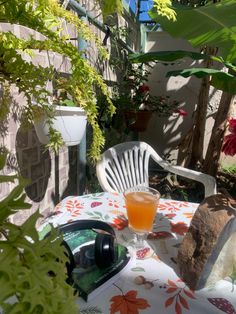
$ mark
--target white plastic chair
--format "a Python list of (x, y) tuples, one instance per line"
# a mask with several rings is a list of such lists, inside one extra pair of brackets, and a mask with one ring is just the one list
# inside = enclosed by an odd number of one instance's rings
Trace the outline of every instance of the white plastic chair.
[(110, 148), (103, 153), (100, 160), (96, 166), (96, 171), (98, 180), (103, 190), (110, 192), (124, 192), (127, 188), (139, 185), (149, 186), (149, 173), (148, 169), (150, 157), (161, 166), (164, 170), (202, 183), (205, 189), (205, 197), (212, 195), (217, 193), (215, 177), (179, 166), (173, 166), (168, 162), (163, 160), (150, 145), (144, 142), (136, 141), (125, 142)]

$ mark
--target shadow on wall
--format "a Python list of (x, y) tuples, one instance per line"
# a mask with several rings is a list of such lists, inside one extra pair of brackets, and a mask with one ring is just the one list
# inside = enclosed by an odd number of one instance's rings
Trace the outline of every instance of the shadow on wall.
[[(187, 116), (182, 116), (177, 113), (173, 113), (170, 117), (161, 117), (154, 113), (148, 126), (147, 131), (140, 133), (140, 140), (147, 142), (162, 156), (167, 155), (177, 148), (188, 132), (192, 128), (193, 118), (193, 114), (195, 109), (196, 103), (196, 95), (193, 90), (189, 89), (187, 85), (183, 85), (178, 88), (179, 89), (168, 91), (164, 86), (160, 86), (157, 82), (158, 89), (156, 86), (156, 90), (161, 90), (163, 95), (169, 95), (171, 100), (176, 100), (180, 103), (179, 108), (183, 108), (187, 112)], [(192, 78), (187, 80), (190, 85), (191, 81), (196, 79)], [(166, 83), (168, 85), (168, 79)]]
[(44, 198), (48, 185), (48, 181), (51, 174), (51, 158), (48, 150), (45, 149), (45, 146), (41, 145), (38, 139), (34, 129), (35, 128), (26, 130), (20, 127), (16, 135), (16, 152), (19, 169), (21, 176), (29, 180), (29, 184), (26, 186), (25, 191), (27, 195), (32, 201), (36, 202), (40, 202)]
[[(78, 167), (78, 145), (74, 145), (76, 146), (69, 146), (68, 149), (68, 164), (69, 162), (68, 177), (67, 184), (60, 198), (60, 195), (59, 198), (62, 199), (63, 199), (68, 196), (74, 195), (78, 195), (78, 191), (77, 182), (78, 181), (77, 176), (79, 176)], [(60, 179), (58, 175), (58, 180)]]
[[(146, 132), (142, 134), (140, 139), (150, 143), (157, 151), (160, 155), (167, 154), (173, 150), (175, 150), (177, 146), (192, 126), (193, 118), (193, 112), (197, 102), (200, 80), (194, 77), (189, 78), (175, 77), (166, 78), (166, 73), (169, 71), (191, 67), (194, 63), (190, 58), (185, 60), (177, 61), (172, 64), (157, 63), (153, 68), (147, 82), (153, 95), (169, 95), (171, 100), (177, 100), (183, 109), (188, 112), (188, 116), (184, 117), (175, 116), (168, 118), (161, 118), (157, 116), (153, 117)], [(146, 51), (159, 51), (184, 50), (195, 51), (187, 42), (181, 39), (175, 39), (171, 37), (165, 32), (161, 31), (162, 32), (152, 32), (148, 33), (148, 39), (146, 49)], [(197, 61), (194, 65), (198, 66), (200, 65)]]

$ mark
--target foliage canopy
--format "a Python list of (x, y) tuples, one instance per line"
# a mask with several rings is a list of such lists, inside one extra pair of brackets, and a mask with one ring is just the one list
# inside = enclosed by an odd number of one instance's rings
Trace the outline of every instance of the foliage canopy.
[[(182, 5), (175, 1), (172, 2), (172, 8), (176, 13), (176, 21), (170, 20), (155, 10), (154, 7), (150, 14), (151, 18), (161, 24), (162, 28), (170, 33), (171, 36), (183, 38), (189, 41), (193, 47), (199, 47), (210, 46), (212, 47), (220, 47), (220, 54), (226, 61), (233, 62), (236, 60), (236, 29), (235, 20), (236, 2), (233, 0), (222, 0), (219, 2), (214, 3), (210, 2), (203, 6), (196, 6), (194, 7)], [(167, 0), (160, 0), (161, 3)]]

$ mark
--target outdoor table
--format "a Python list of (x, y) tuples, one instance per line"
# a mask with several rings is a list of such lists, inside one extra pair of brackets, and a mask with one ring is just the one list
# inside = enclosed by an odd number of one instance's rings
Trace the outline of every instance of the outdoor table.
[[(128, 314), (148, 314), (184, 313), (199, 314), (203, 313), (214, 314), (224, 312), (230, 314), (236, 313), (236, 286), (229, 280), (221, 280), (216, 285), (197, 291), (191, 291), (178, 275), (178, 268), (176, 262), (177, 251), (183, 237), (187, 230), (198, 204), (189, 202), (161, 199), (157, 211), (152, 233), (147, 238), (156, 253), (149, 249), (143, 251), (144, 259), (136, 259), (131, 262), (116, 282), (103, 291), (88, 303), (79, 297), (77, 300), (81, 314), (96, 313), (111, 314), (115, 313)], [(80, 219), (91, 219), (104, 221), (111, 224), (115, 230), (118, 242), (125, 244), (133, 236), (129, 230), (123, 195), (104, 192), (79, 196), (70, 196), (65, 198), (56, 206), (54, 215), (46, 220), (55, 226)]]

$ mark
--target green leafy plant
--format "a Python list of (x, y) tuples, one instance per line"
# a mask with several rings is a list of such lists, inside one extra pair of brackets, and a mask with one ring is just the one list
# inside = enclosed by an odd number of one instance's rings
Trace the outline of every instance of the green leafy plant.
[(235, 164), (233, 165), (226, 165), (222, 167), (222, 170), (226, 172), (231, 174), (235, 174), (236, 176), (236, 165)]
[(180, 76), (185, 77), (195, 76), (198, 78), (203, 78), (207, 76), (211, 76), (210, 84), (216, 88), (223, 91), (234, 94), (236, 93), (236, 68), (234, 64), (226, 61), (221, 57), (219, 57), (202, 53), (180, 50), (170, 51), (150, 52), (143, 54), (136, 54), (130, 55), (130, 61), (139, 63), (155, 61), (156, 62), (171, 62), (185, 58), (191, 58), (196, 61), (203, 60), (215, 61), (219, 66), (223, 66), (233, 73), (229, 73), (218, 69), (204, 68), (200, 67), (170, 71), (167, 72), (167, 77), (174, 76)]
[[(71, 43), (69, 35), (61, 33), (65, 22), (73, 26), (84, 39), (96, 42), (101, 56), (105, 57), (106, 53), (98, 39), (92, 34), (88, 27), (77, 16), (61, 7), (57, 0), (42, 0), (38, 1), (32, 0), (23, 0), (21, 1), (13, 0), (9, 2), (5, 1), (0, 3), (0, 21), (12, 24), (19, 24), (39, 33), (43, 36), (43, 40), (39, 40), (30, 35), (23, 38), (18, 38), (12, 31), (4, 32), (0, 31), (0, 39), (2, 44), (0, 48), (0, 83), (15, 85), (18, 89), (25, 97), (27, 104), (24, 108), (24, 117), (26, 117), (27, 122), (32, 123), (38, 116), (40, 110), (35, 109), (35, 102), (47, 115), (49, 120), (53, 118), (53, 111), (45, 100), (53, 97), (52, 93), (46, 89), (47, 82), (54, 79), (55, 73), (60, 74), (53, 66), (43, 67), (39, 65), (34, 65), (31, 58), (35, 50), (42, 51), (55, 52), (62, 56), (67, 57), (71, 65), (70, 74), (64, 81), (64, 89), (71, 95), (73, 102), (86, 110), (88, 121), (91, 125), (93, 130), (93, 139), (90, 151), (90, 156), (92, 160), (96, 160), (99, 156), (101, 147), (104, 145), (104, 138), (97, 121), (98, 113), (96, 98), (95, 87), (98, 89), (107, 97), (108, 105), (107, 111), (112, 115), (115, 109), (110, 100), (108, 89), (102, 78), (83, 56), (83, 52), (79, 52), (76, 46)], [(55, 134), (51, 124), (49, 122), (50, 130), (50, 146), (56, 150), (61, 146), (62, 142), (59, 134)]]
[(170, 115), (175, 111), (178, 106), (179, 102), (175, 100), (171, 100), (169, 96), (157, 96), (151, 95), (150, 88), (146, 83), (148, 80), (148, 76), (150, 73), (142, 64), (136, 67), (128, 67), (122, 84), (114, 89), (112, 101), (116, 107), (117, 111), (122, 111), (129, 110), (137, 112), (137, 111), (144, 110), (155, 112), (160, 116), (166, 116)]
[[(9, 221), (10, 215), (17, 213), (19, 210), (28, 209), (32, 206), (25, 201), (24, 181), (16, 175), (12, 176), (0, 175), (0, 185), (9, 182), (14, 183), (18, 182), (10, 193), (5, 198), (0, 201), (0, 304), (0, 308), (6, 313), (27, 313), (31, 314), (48, 313), (76, 313), (76, 306), (72, 288), (66, 282), (66, 269), (65, 264), (67, 260), (63, 247), (61, 245), (61, 238), (54, 229), (49, 236), (43, 239), (39, 239), (39, 235), (35, 227), (37, 221), (40, 215), (38, 210), (20, 226), (14, 224)], [(1, 152), (0, 157), (0, 170), (3, 169), (7, 156), (7, 152)]]
[(115, 12), (119, 14), (122, 14), (123, 12), (123, 5), (122, 0), (112, 0), (114, 1), (106, 0), (96, 0), (96, 1), (99, 5), (102, 10), (103, 19), (106, 21), (107, 17), (111, 14)]

